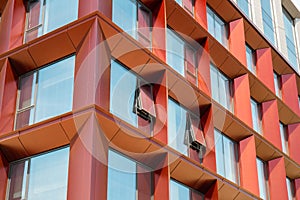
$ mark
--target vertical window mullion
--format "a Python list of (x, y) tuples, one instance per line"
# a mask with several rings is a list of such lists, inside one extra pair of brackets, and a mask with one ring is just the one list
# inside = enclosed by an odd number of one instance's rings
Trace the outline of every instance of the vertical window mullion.
[[(24, 190), (25, 195), (25, 199), (28, 199), (29, 186), (30, 172), (31, 159), (29, 159), (24, 162), (27, 163), (25, 169), (27, 168), (27, 171), (25, 175), (25, 192)], [(22, 180), (24, 181), (24, 179)], [(24, 184), (24, 182), (22, 183)], [(23, 194), (23, 191), (22, 192)]]
[(34, 106), (33, 110), (34, 108), (33, 114), (33, 118), (32, 122), (35, 123), (36, 119), (36, 115), (37, 105), (36, 107), (37, 101), (37, 96), (39, 91), (38, 90), (39, 73), (39, 71), (34, 72), (36, 73), (36, 78), (34, 88), (35, 86), (34, 101)]

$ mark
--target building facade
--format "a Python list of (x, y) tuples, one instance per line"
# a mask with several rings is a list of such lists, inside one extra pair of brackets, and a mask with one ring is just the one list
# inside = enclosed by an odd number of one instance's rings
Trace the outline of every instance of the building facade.
[(300, 200), (300, 12), (290, 0), (48, 0), (0, 0), (0, 199), (13, 200), (30, 199), (66, 199), (70, 200), (97, 199), (169, 199), (173, 200), (198, 199), (261, 199)]

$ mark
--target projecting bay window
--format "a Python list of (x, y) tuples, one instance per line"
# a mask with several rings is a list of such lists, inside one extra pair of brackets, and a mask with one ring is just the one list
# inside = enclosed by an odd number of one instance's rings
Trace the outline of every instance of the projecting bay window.
[(217, 169), (217, 173), (223, 176), (229, 180), (233, 182), (238, 184), (239, 183), (238, 168), (238, 164), (237, 160), (238, 158), (237, 143), (232, 140), (223, 134), (218, 130), (214, 129), (215, 148), (216, 158)]
[(256, 57), (254, 51), (250, 46), (246, 44), (246, 55), (247, 67), (254, 75), (256, 72)]
[(268, 190), (268, 180), (267, 165), (264, 161), (258, 158), (256, 158), (257, 168), (258, 175), (259, 191), (259, 196), (263, 199), (269, 199)]
[(241, 9), (248, 17), (249, 18), (251, 19), (252, 15), (251, 14), (251, 3), (250, 1), (252, 0), (237, 0), (237, 3), (238, 5)]
[(281, 80), (281, 76), (274, 71), (273, 73), (274, 77), (274, 81), (275, 93), (280, 99), (282, 95), (281, 92), (281, 86), (282, 88)]
[(19, 84), (17, 106), (15, 125), (15, 129), (18, 129), (64, 113), (72, 110), (73, 96), (74, 76), (75, 56), (71, 56), (37, 70), (21, 76), (19, 80)]
[(272, 4), (271, 0), (261, 0), (261, 6), (263, 25), (263, 30), (264, 34), (269, 41), (275, 46), (276, 46), (275, 30), (274, 25), (273, 17)]
[(204, 200), (204, 195), (201, 193), (184, 185), (180, 183), (175, 180), (171, 179), (170, 182), (170, 200)]
[(187, 74), (194, 79), (194, 82), (197, 82), (197, 50), (191, 45), (181, 37), (173, 30), (169, 28), (167, 30), (167, 64), (169, 65), (180, 74), (183, 76), (187, 76)]
[(283, 17), (285, 30), (286, 42), (288, 53), (288, 59), (290, 62), (293, 68), (298, 72), (299, 70), (297, 66), (297, 54), (295, 42), (295, 36), (294, 23), (292, 18), (287, 11), (283, 8)]
[(126, 32), (134, 38), (143, 44), (146, 48), (151, 48), (151, 41), (152, 33), (151, 35), (152, 27), (152, 13), (150, 9), (145, 6), (142, 2), (135, 0), (113, 0), (112, 9), (112, 21), (115, 23)]
[(280, 124), (280, 134), (281, 138), (282, 150), (284, 153), (288, 154), (289, 150), (288, 152), (288, 137), (287, 128), (281, 121)]
[(262, 125), (262, 120), (261, 105), (252, 98), (251, 99), (251, 105), (252, 119), (252, 123), (253, 129), (257, 132), (261, 134), (262, 132), (261, 123)]
[(200, 161), (205, 153), (205, 149), (206, 145), (202, 130), (200, 124), (200, 118), (188, 111), (177, 103), (173, 99), (169, 98), (168, 103), (168, 144), (173, 148), (183, 154), (187, 156), (189, 155), (189, 150), (190, 148), (194, 150), (199, 154)]
[[(153, 125), (156, 116), (154, 102), (153, 92), (152, 85), (148, 83), (134, 73), (125, 68), (120, 62), (111, 59), (111, 69), (110, 92), (110, 112), (133, 126), (140, 127), (141, 123), (148, 127), (147, 125)], [(149, 132), (152, 130), (148, 130)]]
[(193, 16), (194, 14), (194, 6), (195, 0), (176, 0), (177, 3), (183, 7), (186, 11)]
[(52, 31), (73, 21), (78, 18), (78, 0), (49, 0), (51, 1), (45, 0), (25, 0), (26, 12), (27, 10), (26, 17), (26, 21), (24, 41), (25, 43), (30, 41), (40, 36)]
[(225, 47), (229, 46), (228, 45), (228, 27), (227, 27), (225, 22), (209, 7), (207, 5), (207, 14), (208, 28), (208, 32), (218, 41)]
[(116, 151), (109, 149), (108, 156), (108, 168), (107, 199), (110, 200), (150, 200), (154, 198), (154, 189), (153, 174), (154, 176), (153, 170), (146, 166), (121, 154)]
[(210, 67), (211, 84), (212, 98), (215, 100), (229, 111), (233, 112), (233, 108), (232, 87), (232, 83), (230, 79), (228, 78), (221, 72), (220, 72), (211, 62)]
[(7, 193), (6, 200), (21, 200), (26, 199), (31, 200), (36, 200), (40, 199), (47, 200), (52, 200), (53, 198), (61, 200), (67, 199), (68, 166), (69, 160), (69, 148), (62, 148), (64, 149), (57, 150), (36, 156), (11, 163), (9, 169), (9, 173), (7, 189)]

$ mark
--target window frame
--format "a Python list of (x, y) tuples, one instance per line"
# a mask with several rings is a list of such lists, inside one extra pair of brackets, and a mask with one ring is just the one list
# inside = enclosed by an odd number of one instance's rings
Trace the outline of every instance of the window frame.
[[(191, 194), (194, 193), (195, 193), (202, 197), (201, 199), (203, 200), (205, 199), (205, 195), (199, 191), (193, 188), (188, 186), (181, 182), (171, 177), (170, 176), (169, 187), (170, 195), (171, 193), (171, 185), (173, 181), (175, 184), (181, 185), (179, 186), (183, 187), (189, 191), (189, 200), (193, 200), (193, 198), (191, 198)], [(173, 199), (170, 199), (171, 195), (170, 196), (169, 199), (171, 200)]]
[[(246, 59), (247, 69), (255, 75), (256, 75), (256, 59), (257, 61), (256, 57), (255, 50), (250, 47), (251, 46), (246, 43)], [(249, 64), (248, 62), (247, 55), (251, 55), (251, 63)]]
[(273, 71), (274, 83), (275, 91), (275, 95), (281, 99), (282, 97), (282, 88), (281, 75), (280, 75), (275, 71)]
[(282, 148), (282, 152), (283, 152), (288, 155), (289, 155), (289, 151), (288, 138), (287, 126), (280, 121), (279, 123), (280, 129), (280, 135)]
[(258, 124), (255, 124), (258, 126), (258, 130), (257, 131), (254, 127), (254, 119), (253, 119), (252, 120), (252, 124), (254, 132), (255, 131), (261, 135), (263, 135), (262, 118), (262, 112), (261, 103), (257, 102), (253, 97), (250, 98), (251, 110), (251, 114), (252, 118), (253, 118), (253, 113), (252, 106), (254, 104), (255, 104), (256, 114), (257, 112), (256, 116)]
[[(260, 158), (258, 157), (256, 157), (256, 166), (258, 169), (258, 162), (257, 164), (258, 160), (262, 165), (263, 166), (264, 180), (263, 178), (264, 183), (262, 184), (264, 184), (266, 195), (265, 193), (266, 199), (269, 199), (270, 198), (269, 189), (269, 178), (268, 167), (268, 163)], [(263, 198), (260, 196), (261, 191), (260, 186), (259, 189), (259, 197)], [(258, 177), (258, 187), (260, 181), (259, 181), (261, 177), (258, 176), (257, 179)]]

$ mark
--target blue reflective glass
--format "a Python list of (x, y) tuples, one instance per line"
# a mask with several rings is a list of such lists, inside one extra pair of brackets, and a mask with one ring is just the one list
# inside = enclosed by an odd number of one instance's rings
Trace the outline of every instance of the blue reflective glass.
[(237, 0), (237, 3), (238, 5), (245, 14), (250, 18), (251, 18), (251, 9), (250, 2), (247, 0)]
[(190, 200), (190, 189), (187, 187), (173, 180), (171, 180), (170, 183), (170, 200)]
[(259, 189), (259, 193), (261, 198), (263, 199), (267, 199), (267, 191), (266, 180), (265, 165), (263, 161), (257, 158), (256, 160), (257, 166), (258, 177)]
[(276, 45), (275, 36), (275, 31), (273, 23), (273, 16), (272, 12), (271, 1), (269, 0), (261, 0), (261, 7), (262, 13), (263, 25), (264, 33), (268, 40), (274, 45)]
[(255, 73), (255, 63), (254, 58), (253, 51), (247, 44), (246, 47), (246, 52), (247, 68), (253, 73)]
[(260, 123), (261, 123), (260, 120), (260, 113), (258, 105), (256, 101), (252, 99), (251, 100), (251, 104), (252, 120), (252, 125), (254, 130), (259, 133), (261, 132)]

